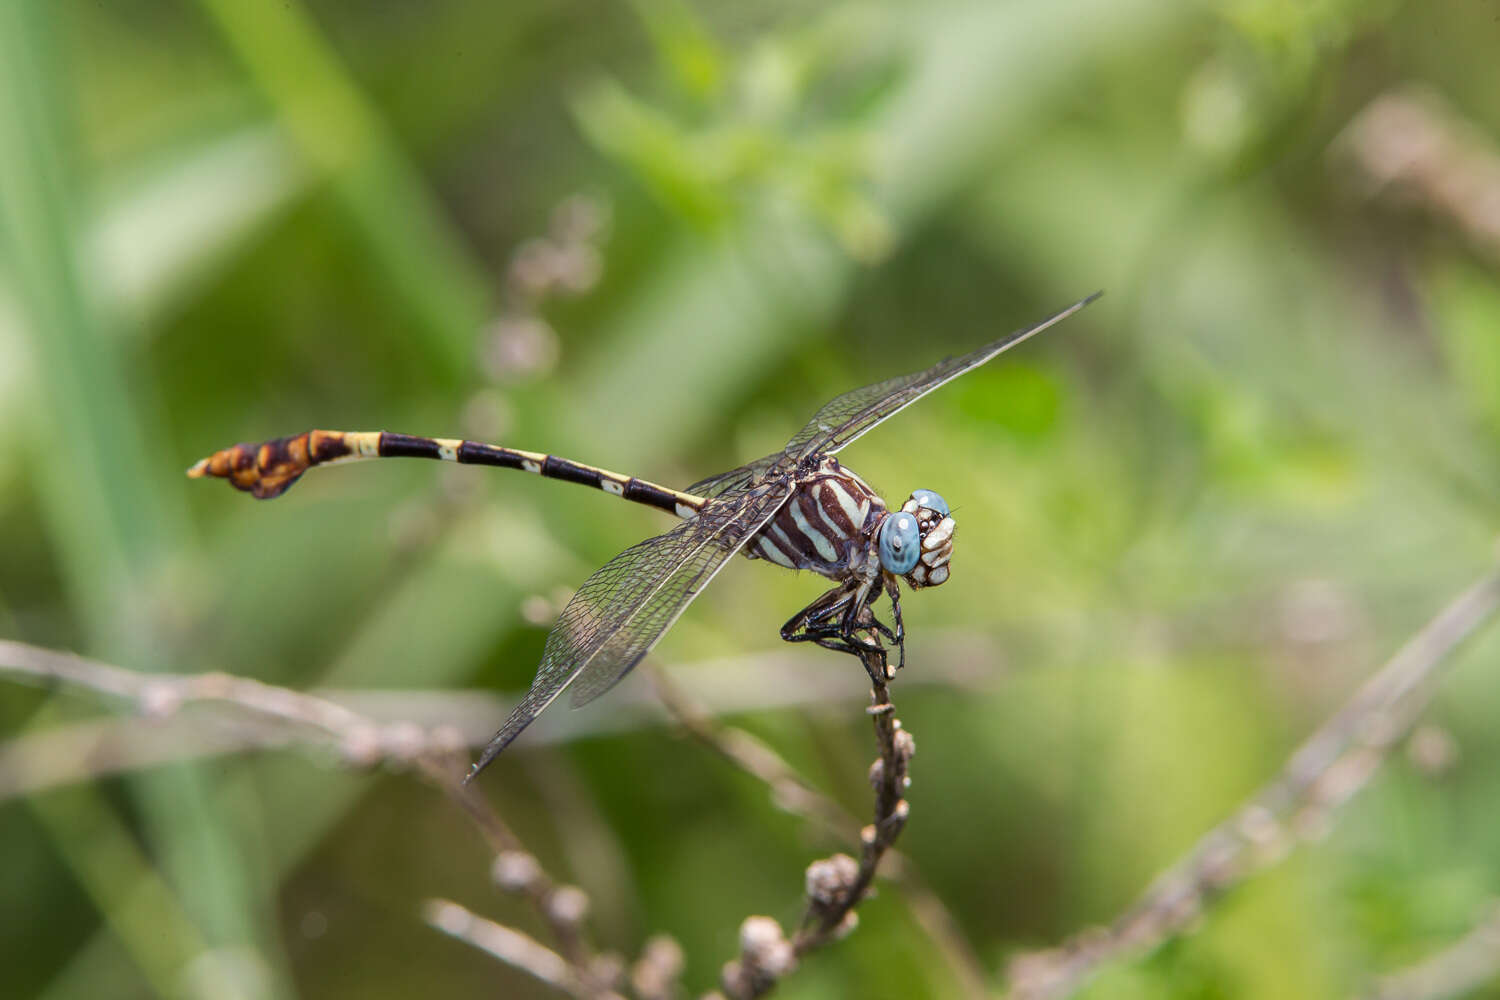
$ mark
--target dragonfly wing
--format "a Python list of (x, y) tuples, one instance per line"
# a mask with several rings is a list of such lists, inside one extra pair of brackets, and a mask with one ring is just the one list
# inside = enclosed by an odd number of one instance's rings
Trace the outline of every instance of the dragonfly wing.
[(827, 403), (787, 445), (784, 454), (799, 459), (821, 452), (834, 453), (907, 406), (951, 380), (1076, 313), (1101, 295), (1097, 292), (1040, 322), (1013, 332), (969, 354), (944, 360), (924, 371), (891, 379), (848, 392)]
[(903, 408), (961, 374), (988, 361), (1009, 348), (1071, 316), (1102, 294), (1096, 293), (1034, 325), (1013, 332), (967, 355), (947, 359), (921, 372), (893, 378), (844, 393), (823, 406), (781, 451), (690, 485), (685, 492), (710, 498), (751, 485), (783, 461), (789, 466), (817, 452), (834, 453)]
[(470, 777), (483, 768), (566, 689), (573, 686), (573, 706), (583, 705), (609, 690), (643, 658), (722, 567), (760, 529), (786, 499), (790, 486), (780, 483), (721, 498), (672, 531), (644, 541), (617, 555), (588, 579), (569, 602), (547, 640), (540, 666), (531, 688), (483, 752)]
[(764, 457), (737, 468), (699, 481), (686, 488), (685, 492), (693, 495), (712, 498), (731, 491), (747, 489), (773, 468), (777, 462), (783, 458), (784, 452), (778, 452)]

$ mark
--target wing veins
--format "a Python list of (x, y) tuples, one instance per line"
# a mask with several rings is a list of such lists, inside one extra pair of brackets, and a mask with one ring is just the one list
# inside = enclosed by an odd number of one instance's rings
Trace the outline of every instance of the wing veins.
[[(711, 545), (721, 549), (710, 565), (696, 567), (696, 577), (687, 592), (677, 595), (681, 602), (650, 635), (635, 638), (645, 639), (641, 649), (630, 657), (616, 676), (578, 704), (585, 703), (612, 687), (641, 660), (721, 569), (774, 514), (787, 497), (785, 489), (773, 498), (771, 493), (745, 499), (750, 509), (758, 502), (767, 505), (748, 519), (725, 512), (723, 523), (702, 534), (658, 570), (646, 591), (633, 599), (628, 612), (611, 626), (574, 630), (568, 612), (594, 597), (589, 590), (590, 583), (603, 579), (612, 585), (622, 569), (628, 572), (630, 555), (646, 556), (663, 535), (640, 542), (614, 557), (586, 581), (568, 604), (548, 640), (543, 663), (532, 686), (485, 749), (465, 780), (470, 780), (512, 742), (531, 722), (589, 669), (614, 639), (627, 634), (630, 627), (646, 611), (669, 584)], [(580, 658), (555, 685), (549, 672), (580, 654)], [(738, 539), (726, 546), (720, 542), (725, 534), (737, 528), (745, 529)], [(579, 630), (584, 632), (578, 649), (570, 651), (567, 647)], [(699, 526), (695, 520), (673, 530), (683, 532)], [(698, 516), (714, 516), (709, 508)]]
[[(1039, 322), (1015, 331), (967, 355), (945, 358), (923, 371), (879, 382), (847, 393), (826, 404), (788, 444), (788, 451), (811, 430), (817, 429), (800, 447), (797, 457), (804, 458), (818, 452), (835, 453), (919, 399), (976, 367), (1068, 318), (1098, 298), (1103, 293), (1097, 292)], [(907, 383), (887, 394), (879, 394), (867, 404), (832, 427), (819, 427), (823, 412), (843, 399), (893, 383)]]

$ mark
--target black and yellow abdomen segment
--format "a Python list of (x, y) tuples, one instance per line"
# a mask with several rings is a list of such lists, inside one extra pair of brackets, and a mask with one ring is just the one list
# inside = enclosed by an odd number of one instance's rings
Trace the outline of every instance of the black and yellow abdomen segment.
[(213, 477), (227, 479), (233, 486), (263, 500), (281, 495), (311, 467), (380, 458), (413, 457), (467, 464), (517, 469), (546, 477), (581, 484), (685, 518), (695, 517), (706, 499), (660, 486), (654, 483), (550, 455), (457, 439), (432, 438), (385, 432), (349, 432), (314, 430), (257, 444), (236, 444), (197, 462), (186, 473), (193, 478)]

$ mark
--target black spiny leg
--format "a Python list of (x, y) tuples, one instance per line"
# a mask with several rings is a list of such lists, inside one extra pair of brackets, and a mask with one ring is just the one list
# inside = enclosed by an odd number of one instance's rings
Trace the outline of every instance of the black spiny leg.
[(795, 615), (782, 626), (781, 635), (785, 641), (794, 642), (811, 641), (830, 649), (857, 654), (857, 650), (849, 648), (842, 638), (842, 618), (854, 600), (858, 589), (855, 583), (847, 583), (825, 593)]
[(894, 576), (886, 574), (884, 582), (885, 591), (892, 604), (895, 627), (894, 634), (887, 633), (887, 637), (895, 644), (898, 650), (898, 657), (897, 670), (904, 668), (904, 627), (901, 608), (899, 584)]
[[(882, 685), (890, 679), (886, 650), (879, 640), (880, 636), (900, 644), (902, 637), (879, 621), (869, 607), (868, 589), (857, 582), (851, 582), (827, 592), (790, 619), (781, 629), (782, 639), (792, 642), (811, 641), (823, 647), (859, 657), (874, 681)], [(860, 633), (873, 634), (864, 638)]]

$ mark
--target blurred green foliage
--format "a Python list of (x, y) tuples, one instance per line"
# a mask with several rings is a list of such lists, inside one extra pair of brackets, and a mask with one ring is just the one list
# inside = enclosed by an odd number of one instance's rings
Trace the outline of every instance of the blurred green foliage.
[[(1414, 83), (1432, 86), (1483, 153), (1500, 157), (1500, 7), (1484, 2), (1070, 0), (1066, 3), (418, 3), (10, 0), (0, 18), (0, 635), (76, 649), (141, 670), (225, 670), (294, 686), (524, 689), (544, 635), (520, 613), (663, 524), (650, 514), (554, 483), (402, 464), (322, 473), (273, 506), (182, 480), (182, 468), (214, 448), (318, 426), (483, 436), (681, 484), (774, 449), (827, 397), (978, 344), (1102, 286), (1109, 294), (1083, 316), (906, 412), (843, 456), (889, 498), (929, 485), (953, 502), (962, 527), (952, 583), (907, 602), (911, 675), (926, 666), (925, 637), (945, 627), (990, 636), (1009, 652), (976, 690), (895, 689), (918, 750), (904, 847), (998, 982), (1007, 957), (1107, 919), (1257, 785), (1381, 658), (1491, 559), (1500, 490), (1500, 253), (1447, 211), (1374, 197), (1339, 139), (1373, 98)], [(404, 776), (357, 776), (300, 751), (178, 764), (0, 804), (5, 995), (38, 997), (549, 996), (545, 989), (422, 926), (419, 900), (444, 893), (525, 928), (531, 916), (487, 888), (485, 852), (448, 806)], [(1096, 980), (1088, 997), (1343, 997), (1457, 939), (1500, 890), (1500, 690), (1494, 637), (1469, 649), (1431, 716), (1458, 754), (1439, 774), (1398, 757), (1325, 839), (1215, 904), (1194, 934)], [(690, 955), (689, 986), (708, 989), (749, 912), (795, 920), (805, 863), (828, 850), (746, 778), (663, 730), (515, 750), (487, 774), (486, 790), (553, 870), (590, 890), (601, 942), (630, 954), (655, 930), (677, 934)], [(864, 907), (860, 930), (785, 983), (784, 997), (951, 997), (958, 983), (895, 888)], [(808, 670), (846, 674), (848, 699), (813, 712), (765, 711), (738, 718), (861, 815), (870, 745), (853, 664), (804, 650)], [(816, 592), (815, 581), (737, 563), (679, 624), (658, 655), (687, 660), (776, 647), (775, 626)], [(93, 716), (86, 699), (6, 686), (0, 708), (7, 739)], [(584, 728), (610, 718), (609, 698), (585, 709)]]

